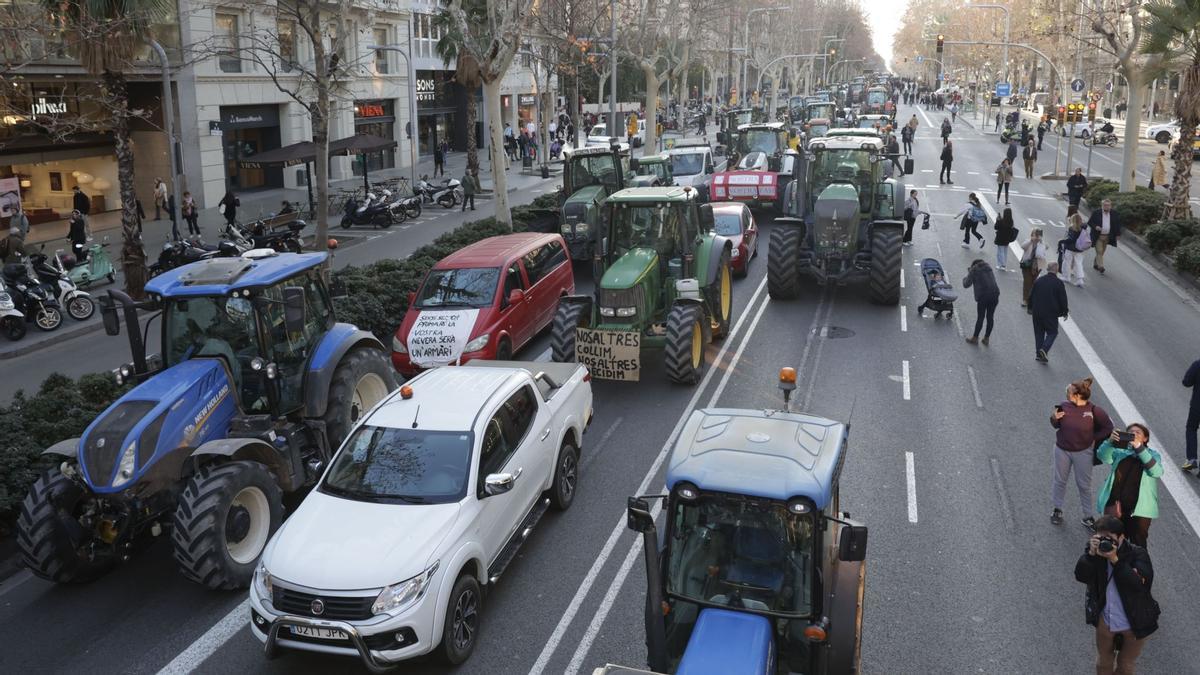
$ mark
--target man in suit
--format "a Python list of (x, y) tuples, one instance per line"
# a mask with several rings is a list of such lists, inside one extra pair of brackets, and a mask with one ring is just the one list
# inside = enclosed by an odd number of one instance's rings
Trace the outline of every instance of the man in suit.
[(1104, 255), (1108, 245), (1116, 246), (1121, 230), (1120, 223), (1116, 213), (1112, 211), (1112, 205), (1110, 200), (1104, 199), (1100, 210), (1093, 211), (1087, 224), (1090, 229), (1091, 238), (1096, 252), (1093, 267), (1102, 274), (1105, 272)]
[(1068, 316), (1068, 300), (1064, 284), (1058, 276), (1059, 267), (1057, 263), (1052, 262), (1047, 265), (1046, 270), (1034, 283), (1030, 293), (1028, 310), (1032, 317), (1035, 338), (1036, 360), (1043, 363), (1048, 363), (1048, 354), (1058, 334), (1058, 322), (1060, 317), (1064, 318)]

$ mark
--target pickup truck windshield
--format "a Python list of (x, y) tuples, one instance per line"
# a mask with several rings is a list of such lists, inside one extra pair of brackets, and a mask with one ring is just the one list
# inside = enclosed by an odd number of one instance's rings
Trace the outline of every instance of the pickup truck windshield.
[(762, 152), (768, 155), (774, 154), (781, 149), (780, 138), (781, 134), (773, 129), (762, 129), (756, 130), (752, 129), (740, 133), (737, 145), (738, 153), (747, 154), (753, 152)]
[(415, 307), (428, 309), (444, 307), (487, 307), (492, 305), (500, 276), (500, 268), (465, 268), (461, 269), (433, 269), (417, 294)]
[(358, 501), (393, 503), (446, 503), (459, 501), (466, 494), (474, 435), (468, 432), (427, 431), (418, 429), (399, 429), (364, 425), (354, 432), (337, 455), (321, 486), (323, 493)]
[(790, 617), (804, 617), (812, 612), (813, 525), (812, 516), (789, 514), (784, 503), (702, 495), (697, 502), (676, 501), (671, 518), (667, 557), (667, 591), (669, 595), (700, 603)]
[(704, 169), (704, 157), (703, 153), (682, 153), (678, 154), (672, 154), (670, 158), (672, 174), (679, 176), (695, 175), (701, 173)]

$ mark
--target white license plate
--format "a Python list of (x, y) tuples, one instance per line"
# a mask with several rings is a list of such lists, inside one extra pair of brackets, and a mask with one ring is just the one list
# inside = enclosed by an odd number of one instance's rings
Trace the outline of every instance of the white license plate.
[(730, 186), (729, 193), (731, 196), (752, 197), (758, 197), (758, 188), (755, 186)]
[(319, 627), (299, 626), (291, 626), (290, 630), (292, 634), (305, 637), (326, 640), (348, 640), (347, 634), (339, 629)]

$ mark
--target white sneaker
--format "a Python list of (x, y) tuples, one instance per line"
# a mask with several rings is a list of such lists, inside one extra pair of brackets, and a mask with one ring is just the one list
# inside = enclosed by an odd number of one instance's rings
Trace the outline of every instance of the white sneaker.
[(962, 248), (966, 249), (970, 248), (968, 244), (967, 243), (963, 243), (962, 245), (961, 243)]
[(1006, 267), (1001, 265), (996, 268), (1000, 271), (1006, 271)]

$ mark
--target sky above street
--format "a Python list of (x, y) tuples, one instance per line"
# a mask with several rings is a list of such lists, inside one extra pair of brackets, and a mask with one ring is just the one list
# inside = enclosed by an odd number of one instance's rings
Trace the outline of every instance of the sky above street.
[(900, 21), (907, 9), (910, 0), (860, 0), (862, 6), (867, 15), (872, 32), (873, 41), (875, 49), (890, 65), (893, 57), (892, 48), (892, 41), (893, 35), (900, 25)]

